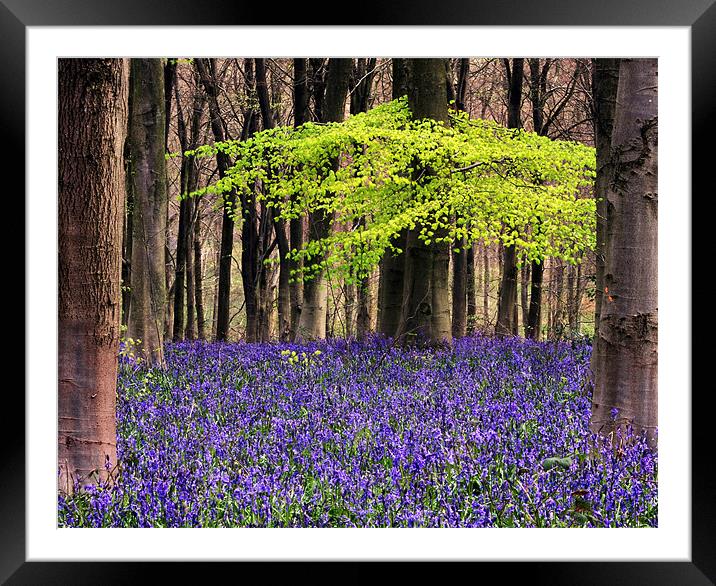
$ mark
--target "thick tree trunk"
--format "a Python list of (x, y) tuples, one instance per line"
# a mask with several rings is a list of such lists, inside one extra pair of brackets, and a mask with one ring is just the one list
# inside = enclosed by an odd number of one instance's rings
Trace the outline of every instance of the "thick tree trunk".
[(405, 264), (405, 253), (407, 242), (407, 232), (403, 230), (399, 234), (394, 243), (395, 247), (403, 252), (396, 254), (387, 251), (381, 260), (380, 266), (378, 316), (378, 331), (388, 337), (394, 337), (397, 332), (400, 322), (403, 293)]
[(604, 287), (598, 334), (595, 341), (593, 362), (595, 381), (590, 428), (595, 432), (607, 434), (630, 425), (638, 432), (645, 433), (651, 445), (656, 447), (657, 407), (657, 364), (658, 350), (657, 237), (658, 215), (657, 147), (658, 143), (657, 59), (623, 59), (620, 64), (617, 100), (611, 144), (612, 172), (607, 182)]
[(593, 88), (594, 122), (597, 173), (594, 189), (596, 204), (596, 239), (595, 264), (596, 268), (595, 291), (595, 339), (598, 331), (604, 290), (604, 276), (607, 205), (606, 195), (612, 171), (611, 142), (614, 122), (619, 74), (619, 59), (609, 58), (594, 59), (592, 84)]
[[(503, 266), (496, 329), (496, 335), (517, 335), (517, 320), (515, 320), (517, 299), (517, 276), (516, 255), (514, 246), (509, 245), (504, 247)], [(524, 62), (524, 58), (514, 58), (510, 67), (507, 59), (504, 59), (508, 82), (508, 128), (521, 128), (521, 105)]]
[(120, 331), (120, 308), (121, 242), (125, 175), (122, 161), (128, 110), (128, 65), (124, 59), (60, 59), (58, 63), (58, 148), (59, 193), (58, 204), (58, 421), (58, 490), (72, 494), (76, 483), (83, 485), (108, 480), (107, 464), (113, 468), (117, 463), (115, 417), (116, 378)]
[[(314, 340), (326, 337), (327, 287), (325, 275), (321, 270), (314, 272), (314, 277), (304, 283), (304, 298), (298, 328), (296, 334), (296, 340)], [(329, 61), (324, 100), (317, 99), (317, 103), (322, 101), (321, 113), (323, 117), (320, 122), (339, 122), (344, 119), (349, 80), (352, 69), (352, 59), (333, 58)], [(324, 238), (329, 235), (333, 218), (321, 209), (309, 214), (309, 234), (312, 239)], [(321, 262), (323, 258), (315, 258), (314, 262)]]
[[(377, 327), (378, 331), (388, 337), (394, 337), (397, 333), (401, 318), (405, 263), (406, 255), (407, 231), (403, 230), (398, 235), (393, 244), (401, 253), (386, 252), (380, 262), (380, 272), (378, 289), (378, 320)], [(408, 82), (407, 59), (395, 58), (391, 60), (393, 80), (392, 93), (392, 98), (397, 99), (408, 94)]]
[[(408, 231), (406, 252), (401, 322), (397, 334), (410, 342), (437, 344), (452, 341), (450, 317), (449, 274), (449, 243), (426, 245), (419, 236), (421, 226)], [(429, 118), (448, 123), (448, 114), (444, 59), (410, 59), (409, 64), (409, 86), (408, 99), (411, 112), (415, 119)], [(435, 230), (435, 239), (445, 236), (445, 230)]]
[(167, 197), (165, 151), (165, 122), (164, 69), (160, 59), (131, 59), (131, 72), (130, 150), (134, 200), (133, 221), (132, 282), (132, 297), (128, 322), (128, 336), (138, 342), (138, 348), (147, 364), (163, 367), (164, 316), (167, 301), (166, 288), (166, 251)]

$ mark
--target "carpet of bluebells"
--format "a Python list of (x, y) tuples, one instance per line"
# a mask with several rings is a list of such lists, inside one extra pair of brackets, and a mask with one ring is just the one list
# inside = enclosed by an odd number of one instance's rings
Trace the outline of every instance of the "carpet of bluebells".
[(657, 526), (657, 457), (639, 440), (614, 450), (588, 433), (591, 346), (585, 341), (543, 342), (475, 336), (457, 340), (450, 349), (397, 348), (381, 337), (364, 342), (333, 340), (304, 345), (184, 342), (166, 345), (167, 370), (145, 369), (125, 353), (121, 356), (117, 398), (119, 474), (113, 486), (88, 487), (69, 499), (59, 496), (58, 526), (107, 527), (607, 527)]

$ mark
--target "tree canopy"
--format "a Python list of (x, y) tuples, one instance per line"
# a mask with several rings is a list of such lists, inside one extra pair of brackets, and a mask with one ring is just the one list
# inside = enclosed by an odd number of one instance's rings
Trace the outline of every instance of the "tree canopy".
[[(404, 97), (337, 123), (306, 123), (296, 128), (283, 126), (258, 132), (248, 140), (213, 143), (184, 154), (201, 158), (225, 151), (235, 162), (224, 178), (188, 195), (225, 194), (234, 188), (241, 199), (253, 198), (277, 209), (281, 218), (290, 219), (320, 208), (333, 216), (337, 229), (324, 239), (308, 241), (302, 249), (290, 251), (293, 257), (305, 259), (301, 277), (310, 280), (312, 272), (322, 269), (349, 279), (360, 279), (376, 266), (387, 249), (397, 251), (392, 242), (401, 230), (418, 228), (425, 243), (440, 240), (434, 234), (446, 233), (442, 240), (512, 244), (525, 261), (541, 260), (551, 255), (578, 264), (585, 249), (594, 249), (595, 201), (588, 195), (595, 177), (595, 150), (581, 143), (555, 140), (519, 129), (509, 129), (488, 121), (468, 118), (466, 114), (451, 109), (449, 126), (429, 119), (413, 120)], [(325, 259), (317, 264), (310, 260), (319, 256)]]

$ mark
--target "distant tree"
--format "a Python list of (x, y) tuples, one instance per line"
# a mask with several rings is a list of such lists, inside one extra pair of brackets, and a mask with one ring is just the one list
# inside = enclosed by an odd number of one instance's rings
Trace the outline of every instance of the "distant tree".
[[(344, 119), (349, 80), (352, 68), (352, 59), (336, 58), (329, 60), (325, 83), (318, 83), (319, 93), (313, 96), (321, 122), (338, 122)], [(304, 299), (296, 335), (297, 339), (308, 340), (324, 338), (326, 334), (327, 297), (326, 279), (322, 271), (318, 271), (314, 278), (304, 283)], [(309, 239), (320, 240), (329, 235), (333, 217), (321, 210), (309, 213)]]
[[(294, 126), (297, 127), (309, 121), (309, 114), (308, 63), (306, 58), (297, 58), (293, 60), (294, 73), (292, 89), (294, 106)], [(303, 301), (303, 281), (299, 278), (293, 278), (289, 286), (291, 313), (291, 327), (289, 338), (295, 339)], [(302, 214), (289, 220), (290, 244), (290, 249), (297, 250), (302, 248), (304, 241), (304, 230), (305, 218)], [(289, 271), (299, 271), (302, 266), (302, 260), (291, 258), (289, 262)]]
[[(378, 300), (378, 320), (377, 331), (391, 338), (396, 335), (401, 317), (405, 263), (405, 255), (407, 230), (401, 230), (395, 239), (394, 247), (403, 252), (386, 251), (380, 262), (380, 270)], [(392, 99), (398, 99), (408, 94), (408, 59), (395, 58), (391, 60), (392, 66)]]
[[(231, 267), (233, 255), (234, 223), (233, 209), (235, 205), (236, 195), (234, 190), (224, 195), (224, 200), (219, 258), (219, 272), (217, 298), (216, 323), (216, 339), (223, 341), (228, 339), (230, 317)], [(201, 83), (206, 93), (212, 131), (215, 142), (223, 142), (227, 137), (221, 115), (218, 98), (219, 93), (216, 75), (216, 60), (212, 58), (198, 58), (195, 62)], [(219, 176), (223, 179), (231, 165), (230, 157), (225, 153), (220, 151), (216, 153), (216, 158)]]
[[(593, 365), (595, 384), (590, 425), (592, 431), (607, 435), (630, 426), (646, 435), (651, 445), (656, 446), (657, 408), (657, 361), (658, 353), (657, 236), (658, 214), (657, 148), (658, 144), (657, 59), (621, 59), (620, 64), (610, 152), (611, 164), (605, 168), (610, 172), (606, 179), (606, 205), (604, 283), (598, 330), (595, 340)], [(606, 112), (599, 100), (609, 95), (598, 82), (596, 89), (597, 112)]]
[[(507, 244), (504, 249), (502, 274), (496, 328), (496, 335), (517, 335), (517, 256), (515, 247)], [(511, 64), (507, 58), (503, 60), (507, 77), (508, 87), (508, 128), (521, 128), (521, 109), (524, 62), (524, 58), (514, 58)]]
[(133, 215), (131, 300), (128, 321), (128, 336), (137, 342), (137, 349), (148, 364), (162, 367), (164, 363), (163, 345), (164, 339), (163, 321), (166, 303), (166, 252), (167, 192), (165, 153), (165, 118), (164, 71), (162, 59), (132, 59), (130, 80), (131, 102), (129, 129), (130, 172), (134, 202)]
[(58, 207), (58, 379), (58, 427), (59, 491), (72, 494), (75, 482), (82, 484), (108, 480), (107, 462), (113, 467), (117, 463), (115, 416), (116, 377), (120, 334), (120, 276), (122, 220), (124, 191), (123, 146), (127, 127), (128, 65), (125, 59), (60, 59), (58, 63), (58, 147), (59, 190)]

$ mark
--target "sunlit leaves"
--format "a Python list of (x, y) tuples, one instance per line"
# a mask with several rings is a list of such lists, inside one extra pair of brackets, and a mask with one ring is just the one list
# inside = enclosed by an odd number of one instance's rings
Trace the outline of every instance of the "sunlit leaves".
[[(401, 230), (421, 227), (421, 237), (427, 244), (439, 240), (513, 244), (528, 262), (554, 256), (573, 263), (595, 244), (595, 201), (590, 197), (595, 173), (594, 149), (575, 142), (557, 141), (522, 130), (508, 129), (487, 121), (469, 119), (464, 113), (452, 112), (450, 126), (431, 120), (413, 121), (404, 98), (351, 117), (342, 123), (306, 124), (298, 128), (279, 127), (257, 133), (249, 141), (229, 141), (199, 148), (187, 154), (199, 157), (213, 156), (221, 150), (235, 162), (226, 177), (195, 193), (224, 194), (234, 189), (240, 199), (251, 196), (276, 209), (281, 218), (288, 219), (320, 210), (334, 218), (334, 231), (324, 240), (307, 242), (303, 249), (291, 251), (291, 256), (305, 260), (303, 278), (309, 278), (318, 270), (326, 270), (354, 281), (372, 270)], [(311, 259), (322, 259), (319, 266)]]

